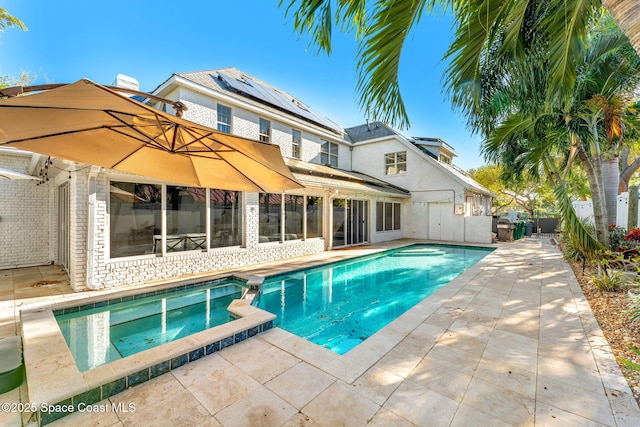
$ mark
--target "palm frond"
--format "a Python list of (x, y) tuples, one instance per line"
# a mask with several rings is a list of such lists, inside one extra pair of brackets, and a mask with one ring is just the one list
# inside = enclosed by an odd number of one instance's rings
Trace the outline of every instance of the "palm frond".
[(566, 229), (567, 237), (571, 241), (573, 246), (581, 251), (585, 256), (590, 257), (606, 249), (586, 228), (578, 217), (573, 207), (572, 202), (568, 194), (564, 181), (558, 183), (557, 187), (553, 190), (558, 202), (560, 212)]
[[(332, 50), (332, 29), (333, 25), (332, 6), (333, 0), (290, 0), (285, 10), (285, 16), (289, 16), (293, 9), (294, 29), (300, 36), (307, 34), (311, 35), (311, 39), (310, 45), (315, 45), (319, 52), (330, 54)], [(282, 7), (285, 0), (280, 0), (279, 7)]]
[(26, 32), (27, 28), (23, 22), (19, 19), (9, 14), (6, 9), (0, 7), (0, 32), (6, 29), (11, 27), (18, 28)]
[(378, 0), (375, 4), (375, 12), (361, 42), (357, 67), (359, 76), (357, 90), (361, 106), (370, 118), (386, 123), (401, 130), (409, 127), (409, 120), (400, 91), (398, 76), (402, 48), (412, 27), (417, 23), (426, 6), (431, 7), (431, 1), (419, 0), (398, 1), (390, 0)]
[(563, 99), (571, 93), (576, 79), (576, 63), (582, 55), (582, 50), (588, 33), (589, 23), (599, 16), (602, 11), (601, 0), (550, 0), (548, 3), (550, 11), (542, 21), (541, 24), (548, 41), (547, 50), (550, 62), (550, 83), (551, 93), (557, 93), (559, 98)]

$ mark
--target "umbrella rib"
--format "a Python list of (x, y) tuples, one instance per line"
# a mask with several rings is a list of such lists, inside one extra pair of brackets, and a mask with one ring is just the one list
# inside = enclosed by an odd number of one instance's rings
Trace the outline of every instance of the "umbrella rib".
[[(134, 118), (136, 115), (125, 113), (114, 112), (110, 110), (105, 110), (105, 113), (112, 117), (121, 123), (126, 127), (130, 129), (143, 137), (142, 139), (135, 138), (142, 142), (147, 143), (155, 147), (164, 151), (172, 151), (160, 143), (157, 142), (157, 136), (153, 137), (142, 132), (137, 128), (127, 123), (115, 114), (125, 114)], [(163, 130), (162, 133), (166, 138), (166, 134), (163, 128), (162, 123), (157, 119), (158, 115), (155, 115), (158, 126)], [(115, 131), (127, 136), (134, 137), (114, 129)]]
[(4, 143), (0, 143), (0, 145), (9, 145), (24, 142), (37, 140), (41, 139), (74, 134), (78, 133), (98, 130), (103, 129), (112, 130), (118, 132), (117, 130), (109, 126), (104, 126), (102, 125), (100, 126), (80, 129), (53, 133), (19, 139), (15, 139)]

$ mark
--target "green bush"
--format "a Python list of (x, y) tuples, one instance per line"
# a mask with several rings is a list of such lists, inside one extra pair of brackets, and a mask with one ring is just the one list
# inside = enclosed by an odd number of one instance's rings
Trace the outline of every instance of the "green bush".
[(619, 290), (624, 283), (625, 282), (624, 277), (621, 272), (612, 270), (608, 270), (607, 268), (601, 268), (598, 275), (591, 275), (591, 278), (594, 284), (601, 290), (610, 292)]
[(627, 230), (625, 228), (616, 226), (617, 225), (613, 224), (608, 227), (609, 233), (609, 238), (610, 246), (612, 251), (617, 251), (621, 248), (627, 248), (627, 241), (625, 238), (627, 234)]

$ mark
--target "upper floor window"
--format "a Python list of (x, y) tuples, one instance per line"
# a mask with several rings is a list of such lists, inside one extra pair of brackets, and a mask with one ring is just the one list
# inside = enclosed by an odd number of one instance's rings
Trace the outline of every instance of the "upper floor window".
[(333, 167), (338, 167), (338, 144), (327, 141), (323, 141), (321, 148), (321, 164), (326, 165)]
[(292, 132), (292, 157), (298, 159), (300, 159), (300, 148), (302, 139), (301, 137), (301, 133), (299, 130), (293, 129)]
[(406, 150), (401, 152), (391, 153), (385, 154), (385, 175), (399, 174), (405, 174), (407, 170), (406, 159)]
[(442, 154), (440, 154), (439, 157), (440, 162), (447, 164), (451, 164), (451, 158)]
[(229, 133), (231, 132), (232, 117), (231, 112), (231, 108), (220, 104), (217, 104), (217, 130)]
[(268, 120), (261, 118), (259, 120), (259, 141), (268, 143), (270, 142), (271, 134), (271, 122)]

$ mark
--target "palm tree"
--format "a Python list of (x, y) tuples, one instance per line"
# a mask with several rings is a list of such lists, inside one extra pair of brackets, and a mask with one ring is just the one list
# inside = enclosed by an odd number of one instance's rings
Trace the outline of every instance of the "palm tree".
[(411, 29), (420, 22), (422, 15), (435, 9), (453, 10), (461, 32), (468, 31), (469, 36), (461, 46), (459, 37), (452, 47), (465, 66), (460, 68), (459, 83), (474, 81), (498, 28), (505, 29), (506, 39), (500, 54), (517, 54), (527, 36), (521, 31), (522, 18), (527, 10), (544, 8), (549, 11), (536, 25), (544, 30), (543, 35), (549, 42), (551, 56), (550, 69), (556, 91), (572, 87), (577, 72), (569, 64), (569, 58), (574, 54), (579, 41), (586, 39), (588, 24), (600, 14), (604, 5), (631, 40), (636, 51), (640, 52), (640, 14), (633, 12), (640, 4), (640, 0), (439, 0), (377, 0), (373, 2), (362, 0), (280, 0), (280, 6), (286, 5), (286, 14), (294, 16), (294, 29), (302, 35), (309, 35), (320, 52), (331, 54), (332, 32), (336, 24), (341, 32), (354, 32), (359, 43), (357, 69), (359, 78), (357, 88), (360, 106), (370, 118), (384, 122), (399, 129), (406, 129), (409, 125), (409, 118), (403, 103), (398, 77), (401, 53)]
[[(522, 55), (504, 56), (500, 53), (508, 33), (497, 29), (478, 74), (472, 82), (455, 86), (456, 78), (451, 79), (448, 88), (456, 106), (468, 117), (469, 126), (487, 139), (482, 148), (487, 159), (506, 165), (506, 175), (517, 176), (526, 170), (535, 172), (542, 169), (549, 179), (556, 187), (558, 197), (566, 197), (564, 178), (558, 165), (558, 160), (569, 168), (574, 157), (580, 161), (588, 179), (594, 207), (597, 240), (606, 246), (608, 224), (615, 223), (618, 185), (618, 157), (626, 130), (637, 128), (636, 114), (627, 114), (630, 101), (629, 95), (639, 82), (638, 68), (640, 61), (624, 36), (605, 18), (597, 22), (595, 34), (585, 40), (567, 64), (578, 71), (572, 88), (559, 92), (555, 90), (548, 41), (539, 34), (536, 25), (550, 11), (537, 8), (525, 11), (521, 26), (530, 37), (522, 42)], [(559, 200), (566, 209), (564, 215), (576, 235), (586, 236), (575, 221), (575, 216), (566, 200)], [(454, 60), (448, 72), (455, 75), (461, 66)]]

